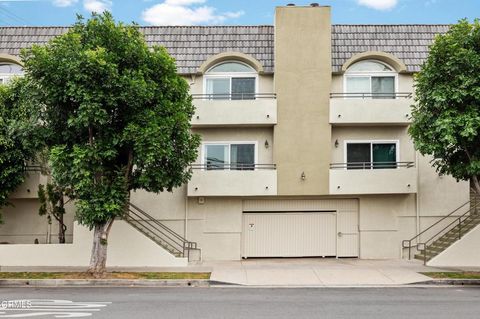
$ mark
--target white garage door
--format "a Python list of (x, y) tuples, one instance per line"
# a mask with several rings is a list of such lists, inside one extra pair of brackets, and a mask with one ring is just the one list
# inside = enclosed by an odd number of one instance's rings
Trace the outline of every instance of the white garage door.
[(337, 256), (337, 217), (336, 212), (327, 212), (251, 212), (243, 214), (243, 257), (298, 257), (321, 256)]

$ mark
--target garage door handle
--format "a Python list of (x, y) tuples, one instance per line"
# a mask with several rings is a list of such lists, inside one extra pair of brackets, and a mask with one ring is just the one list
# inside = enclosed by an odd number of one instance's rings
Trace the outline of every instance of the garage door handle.
[(342, 237), (343, 235), (343, 233), (342, 232), (338, 232), (337, 236), (338, 234), (338, 237)]

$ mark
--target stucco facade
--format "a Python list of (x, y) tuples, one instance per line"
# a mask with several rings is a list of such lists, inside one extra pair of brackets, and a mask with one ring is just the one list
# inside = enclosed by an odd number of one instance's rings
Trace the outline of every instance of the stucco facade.
[[(192, 119), (192, 129), (203, 137), (191, 182), (169, 193), (155, 194), (139, 191), (132, 193), (131, 202), (183, 237), (198, 244), (202, 260), (237, 260), (251, 256), (247, 247), (268, 257), (292, 256), (298, 250), (298, 257), (302, 257), (302, 250), (295, 246), (297, 242), (326, 241), (318, 244), (318, 256), (333, 257), (355, 257), (369, 259), (402, 258), (401, 240), (410, 238), (469, 200), (469, 185), (447, 176), (439, 177), (426, 158), (417, 153), (408, 134), (413, 88), (413, 69), (401, 56), (376, 50), (365, 51), (344, 56), (342, 65), (337, 65), (340, 58), (332, 56), (332, 45), (339, 35), (332, 37), (336, 28), (332, 28), (329, 7), (313, 6), (301, 7), (288, 6), (276, 8), (273, 41), (274, 68), (257, 56), (229, 49), (210, 55), (193, 71), (180, 72), (189, 83), (197, 110)], [(14, 248), (19, 244), (32, 244), (36, 238), (44, 245), (48, 225), (36, 212), (38, 205), (34, 184), (30, 193), (20, 190), (11, 197), (15, 206), (3, 210), (6, 223), (0, 226), (0, 242), (8, 242), (14, 245), (0, 245), (0, 267), (7, 256), (9, 266), (20, 265), (29, 257), (15, 257)], [(396, 85), (391, 99), (378, 99), (371, 95), (354, 98), (346, 96), (346, 76), (352, 66), (358, 61), (378, 61), (388, 66)], [(255, 79), (255, 92), (237, 100), (231, 91), (228, 99), (215, 98), (208, 88), (209, 70), (224, 62), (237, 62), (252, 69), (254, 74), (242, 77)], [(130, 245), (122, 248), (139, 251), (137, 266), (169, 266), (186, 264), (183, 258), (170, 258), (154, 249), (148, 240), (122, 220), (114, 232), (126, 231)], [(248, 169), (209, 169), (206, 145), (222, 145), (232, 157), (232, 145), (253, 145), (253, 161)], [(347, 150), (349, 143), (363, 143), (373, 149), (375, 143), (395, 147), (395, 160), (383, 169), (376, 169), (373, 158), (363, 163), (361, 169), (352, 169)], [(89, 239), (88, 231), (73, 223), (73, 207), (69, 207), (67, 240), (76, 248)], [(49, 248), (42, 245), (25, 245), (18, 252), (27, 254), (36, 249), (41, 249), (47, 259), (54, 249), (67, 249), (59, 245)], [(129, 266), (128, 262), (117, 256), (119, 247), (115, 247), (109, 266)], [(296, 229), (310, 220), (318, 224), (318, 228), (306, 227), (304, 236)], [(265, 244), (276, 238), (287, 239), (281, 247)], [(264, 217), (257, 225), (247, 217), (256, 213)], [(27, 265), (43, 265), (38, 254)], [(70, 262), (85, 265), (84, 256)], [(327, 240), (317, 236), (321, 232), (329, 233)], [(280, 219), (288, 215), (292, 217), (286, 224)]]

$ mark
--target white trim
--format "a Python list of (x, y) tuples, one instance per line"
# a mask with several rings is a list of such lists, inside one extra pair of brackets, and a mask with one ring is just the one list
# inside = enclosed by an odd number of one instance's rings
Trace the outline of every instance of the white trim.
[[(206, 147), (208, 145), (219, 145), (228, 146), (228, 163), (230, 166), (231, 157), (230, 159), (231, 153), (231, 145), (234, 144), (254, 145), (254, 165), (258, 164), (258, 141), (204, 141), (206, 142), (202, 142), (201, 149), (201, 162), (200, 162), (202, 166), (205, 165), (205, 161)], [(257, 170), (256, 166), (253, 170)], [(203, 167), (202, 170), (206, 170)]]
[[(354, 64), (367, 61), (379, 63), (384, 65), (395, 71), (348, 71), (348, 68), (343, 77), (343, 93), (347, 93), (347, 79), (355, 77), (370, 77), (369, 86), (369, 92), (364, 92), (371, 95), (372, 91), (372, 77), (394, 77), (394, 81), (395, 91), (394, 93), (398, 92), (399, 88), (398, 74), (393, 67), (386, 63), (378, 60), (371, 59), (367, 60), (362, 60), (355, 63), (349, 66), (350, 69)], [(350, 97), (346, 96), (343, 98), (356, 98), (354, 97)], [(396, 95), (393, 99), (397, 99)], [(349, 92), (352, 93), (358, 93), (356, 92)], [(362, 92), (358, 92), (359, 94)]]
[[(350, 144), (370, 144), (370, 160), (372, 163), (373, 157), (373, 149), (372, 144), (395, 144), (396, 146), (396, 162), (400, 162), (400, 141), (398, 140), (344, 140), (344, 163), (348, 163), (347, 158), (347, 145)], [(346, 170), (347, 168), (348, 167), (343, 168)], [(398, 166), (395, 168), (398, 169)]]
[[(255, 90), (254, 94), (259, 93), (259, 84), (258, 73), (249, 65), (240, 61), (232, 60), (226, 60), (228, 61), (223, 61), (214, 65), (208, 69), (205, 73), (203, 77), (203, 91), (202, 89), (204, 95), (211, 94), (207, 92), (207, 79), (212, 78), (222, 78), (229, 79), (230, 83), (230, 90), (229, 94), (232, 94), (232, 78), (255, 78)], [(236, 63), (241, 64), (247, 66), (253, 70), (250, 72), (210, 72), (211, 69), (215, 67), (225, 63)]]

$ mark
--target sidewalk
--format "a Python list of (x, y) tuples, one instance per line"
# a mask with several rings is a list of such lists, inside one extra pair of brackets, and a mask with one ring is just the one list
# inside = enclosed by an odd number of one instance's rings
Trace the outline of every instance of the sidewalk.
[(240, 261), (218, 262), (204, 262), (202, 266), (212, 267), (211, 281), (254, 286), (370, 286), (391, 286), (425, 282), (432, 279), (419, 273), (431, 271), (449, 271), (425, 266), (420, 261), (392, 260), (372, 260), (321, 258), (308, 258), (304, 259), (252, 259)]

